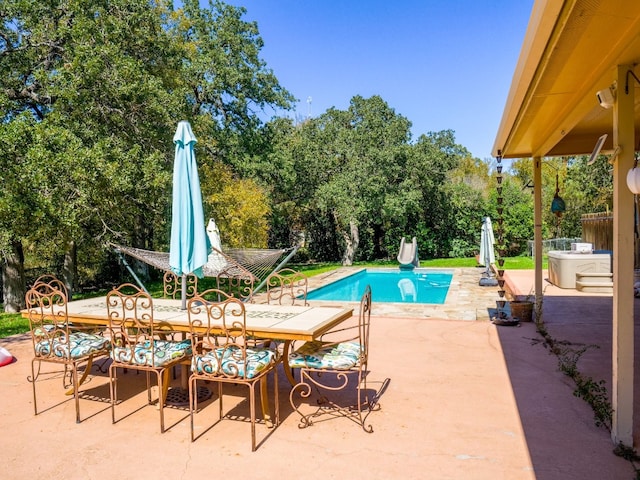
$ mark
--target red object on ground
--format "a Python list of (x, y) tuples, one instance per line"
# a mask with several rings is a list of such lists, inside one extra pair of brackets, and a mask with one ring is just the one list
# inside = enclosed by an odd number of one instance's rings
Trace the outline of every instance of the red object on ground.
[(0, 367), (1, 367), (10, 363), (13, 361), (13, 356), (4, 347), (0, 347)]

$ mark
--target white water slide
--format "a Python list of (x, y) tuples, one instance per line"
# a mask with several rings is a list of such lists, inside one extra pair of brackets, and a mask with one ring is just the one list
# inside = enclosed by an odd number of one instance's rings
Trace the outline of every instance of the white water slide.
[(401, 241), (400, 248), (397, 259), (400, 264), (400, 269), (412, 269), (419, 266), (418, 250), (417, 245), (417, 238), (414, 236), (411, 243), (406, 243), (404, 236)]

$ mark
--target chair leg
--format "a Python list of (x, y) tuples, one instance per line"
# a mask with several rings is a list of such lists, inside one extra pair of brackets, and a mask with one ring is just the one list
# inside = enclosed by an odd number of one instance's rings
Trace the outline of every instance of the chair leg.
[(76, 423), (80, 423), (80, 412), (79, 399), (79, 395), (78, 388), (79, 390), (78, 369), (78, 365), (75, 361), (72, 365), (72, 378), (74, 393), (74, 399), (76, 414)]
[(266, 423), (269, 428), (273, 427), (273, 423), (271, 418), (269, 404), (267, 382), (267, 378), (265, 375), (260, 381), (260, 395), (262, 411), (263, 417)]
[(165, 432), (164, 417), (164, 382), (163, 383), (164, 378), (166, 369), (156, 370), (158, 386), (158, 399), (160, 419), (160, 432), (163, 433)]
[[(254, 391), (255, 382), (253, 382), (248, 384), (250, 393), (250, 409), (251, 431), (251, 439), (252, 451), (253, 453), (256, 449), (255, 424), (255, 389)], [(259, 381), (262, 382), (262, 380)]]
[(38, 415), (36, 396), (36, 385), (35, 362), (38, 362), (38, 371), (40, 368), (40, 363), (35, 357), (32, 361), (31, 366), (32, 374), (31, 381), (33, 389), (33, 395), (34, 415)]
[[(261, 406), (264, 394), (268, 397), (267, 373), (262, 378), (249, 382), (240, 382), (248, 387), (249, 391), (250, 424), (251, 432), (251, 452), (256, 451), (257, 447), (256, 425), (257, 421), (256, 417), (257, 413), (257, 395), (261, 396)], [(190, 429), (191, 441), (194, 442), (196, 438), (195, 429), (195, 419), (198, 408), (197, 391), (197, 378), (190, 377), (188, 385), (189, 391)], [(268, 409), (262, 411), (265, 422), (270, 428), (280, 423), (280, 415), (277, 370), (273, 368), (274, 378), (274, 415), (272, 418)], [(223, 391), (224, 382), (220, 381), (215, 381), (218, 385), (219, 420), (224, 419)], [(259, 382), (261, 386), (255, 388)]]
[(112, 420), (112, 424), (116, 424), (115, 415), (115, 405), (117, 398), (117, 367), (112, 364), (109, 368), (110, 386), (111, 406)]
[(151, 387), (150, 372), (148, 371), (145, 372), (146, 376), (147, 386), (148, 404), (152, 404)]
[(190, 418), (190, 422), (191, 442), (195, 442), (194, 427), (194, 415), (197, 408), (197, 391), (197, 378), (189, 378), (189, 400)]
[(290, 391), (289, 397), (290, 403), (294, 411), (297, 412), (300, 417), (299, 428), (306, 428), (312, 424), (311, 415), (305, 414), (302, 412), (296, 404), (295, 397), (297, 394), (302, 399), (308, 398), (312, 392), (311, 382), (307, 382), (307, 378), (309, 374), (304, 368), (300, 368), (300, 381), (294, 385)]
[[(362, 372), (358, 372), (356, 388), (356, 404), (347, 406), (335, 402), (331, 397), (331, 393), (346, 389), (349, 383), (349, 376), (344, 372), (333, 372), (340, 383), (339, 385), (331, 386), (321, 381), (315, 370), (300, 369), (301, 380), (292, 389), (290, 393), (290, 402), (292, 407), (300, 416), (299, 428), (304, 428), (312, 425), (314, 418), (325, 414), (338, 415), (344, 416), (360, 426), (367, 433), (373, 433), (373, 427), (367, 424), (366, 420), (370, 412), (374, 410), (373, 403), (369, 400), (366, 385), (366, 379)], [(298, 394), (302, 399), (310, 397), (313, 391), (319, 396), (317, 408), (309, 413), (303, 413), (296, 405), (294, 398)], [(350, 373), (355, 376), (355, 371)]]
[[(380, 409), (380, 405), (376, 403), (375, 397), (373, 398), (369, 398), (366, 373), (360, 370), (358, 377), (357, 393), (358, 409), (358, 415), (359, 423), (364, 431), (368, 433), (372, 433), (373, 429), (372, 425), (366, 425), (367, 418), (372, 411)], [(363, 406), (366, 409), (363, 413)], [(363, 396), (363, 391), (365, 392), (364, 397)]]
[(274, 368), (273, 371), (274, 378), (275, 398), (275, 422), (276, 426), (279, 426), (280, 422), (279, 398), (278, 381), (278, 377), (277, 368)]

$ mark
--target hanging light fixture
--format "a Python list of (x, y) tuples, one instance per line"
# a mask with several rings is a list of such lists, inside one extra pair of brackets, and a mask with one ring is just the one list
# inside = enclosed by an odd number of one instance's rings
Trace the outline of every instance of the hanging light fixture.
[(629, 190), (634, 194), (640, 194), (640, 168), (638, 168), (638, 158), (636, 155), (634, 162), (634, 167), (631, 169), (629, 171), (626, 179)]
[[(635, 195), (640, 194), (640, 169), (638, 169), (638, 158), (637, 154), (634, 154), (634, 165), (632, 169), (628, 171), (627, 178), (627, 185), (630, 191)], [(629, 93), (629, 78), (630, 74), (639, 84), (640, 80), (635, 74), (632, 70), (627, 70), (626, 76), (625, 93)], [(617, 147), (616, 151), (617, 153), (618, 149)]]

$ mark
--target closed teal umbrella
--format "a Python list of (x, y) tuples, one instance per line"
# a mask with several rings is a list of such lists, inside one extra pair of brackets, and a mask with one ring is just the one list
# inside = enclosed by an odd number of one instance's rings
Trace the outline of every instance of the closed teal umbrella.
[(201, 278), (203, 274), (202, 268), (207, 262), (210, 244), (206, 233), (201, 191), (194, 149), (196, 140), (188, 121), (180, 121), (173, 139), (175, 144), (175, 153), (173, 179), (172, 222), (170, 252), (170, 267), (175, 274), (182, 276), (183, 281), (182, 296), (182, 307), (186, 309), (186, 275), (192, 273)]

